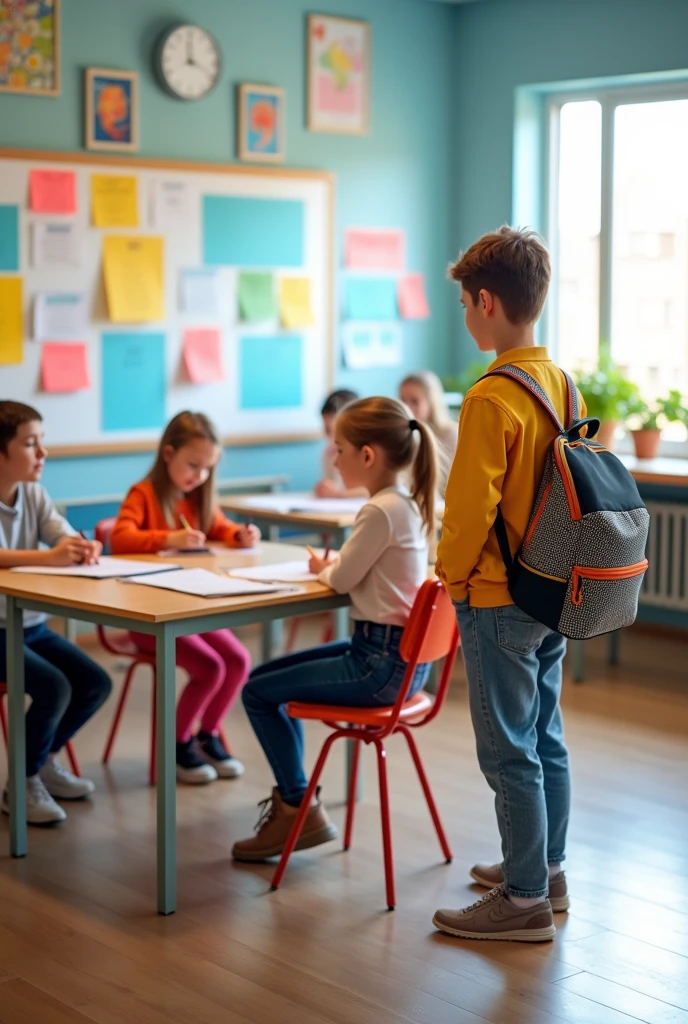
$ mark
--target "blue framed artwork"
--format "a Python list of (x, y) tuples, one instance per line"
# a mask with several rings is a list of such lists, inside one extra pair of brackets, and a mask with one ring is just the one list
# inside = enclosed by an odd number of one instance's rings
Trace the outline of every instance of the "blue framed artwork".
[(239, 134), (239, 156), (241, 160), (272, 163), (283, 162), (285, 158), (284, 107), (285, 101), (284, 90), (280, 88), (249, 84), (242, 84), (239, 88), (239, 114), (238, 118)]
[(85, 143), (87, 149), (109, 151), (133, 152), (139, 148), (138, 108), (138, 76), (136, 72), (91, 68), (87, 68), (85, 75), (85, 114), (86, 118)]

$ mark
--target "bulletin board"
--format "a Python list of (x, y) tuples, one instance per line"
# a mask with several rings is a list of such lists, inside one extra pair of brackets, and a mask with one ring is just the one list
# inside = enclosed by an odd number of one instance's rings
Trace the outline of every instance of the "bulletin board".
[[(228, 446), (288, 442), (320, 436), (319, 405), (333, 382), (333, 240), (334, 176), (321, 172), (0, 149), (0, 279), (21, 279), (22, 361), (0, 360), (0, 396), (35, 404), (43, 415), (47, 443), (53, 457), (150, 450), (154, 448), (165, 421), (184, 408), (199, 410), (212, 417)], [(120, 322), (103, 262), (134, 238), (160, 269), (160, 301), (142, 322)], [(87, 367), (75, 367), (66, 391), (45, 389), (45, 328), (37, 329), (37, 303), (59, 302), (61, 296), (82, 296), (85, 306), (81, 336), (61, 340), (74, 343), (69, 351), (85, 354)], [(101, 175), (136, 177), (137, 226), (94, 226), (93, 178)], [(40, 184), (40, 170), (73, 171), (74, 211), (57, 214), (38, 212), (32, 190)], [(61, 264), (39, 247), (68, 223), (74, 245), (65, 249)], [(66, 372), (60, 349), (52, 347), (56, 380)], [(289, 284), (295, 305), (290, 312), (281, 301)], [(202, 290), (211, 284), (214, 308), (203, 302)], [(13, 254), (11, 233), (16, 219), (16, 250)], [(268, 273), (271, 281), (272, 299), (264, 292)], [(220, 348), (208, 355), (207, 342)]]

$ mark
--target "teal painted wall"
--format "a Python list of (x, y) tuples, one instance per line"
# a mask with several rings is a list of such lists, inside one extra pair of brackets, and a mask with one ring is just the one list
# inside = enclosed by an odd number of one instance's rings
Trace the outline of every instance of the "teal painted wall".
[[(512, 218), (512, 166), (515, 90), (524, 85), (630, 75), (646, 75), (688, 67), (688, 0), (483, 0), (457, 8), (454, 27), (455, 165), (456, 170), (455, 217), (457, 246), (464, 248), (481, 234)], [(457, 365), (464, 365), (474, 357), (474, 348), (456, 313), (453, 335), (458, 343), (449, 347)]]
[[(322, 0), (314, 5), (297, 0), (119, 0), (115, 5), (92, 0), (62, 0), (62, 93), (56, 100), (0, 95), (0, 145), (78, 151), (83, 143), (83, 69), (88, 65), (138, 70), (140, 77), (141, 156), (232, 162), (235, 158), (235, 86), (244, 80), (279, 85), (287, 90), (287, 166), (330, 170), (337, 175), (336, 243), (338, 260), (345, 225), (399, 226), (407, 230), (409, 267), (426, 273), (432, 319), (404, 326), (405, 366), (398, 372), (336, 370), (337, 383), (368, 393), (393, 393), (402, 373), (419, 365), (446, 370), (453, 298), (444, 270), (453, 251), (452, 156), (453, 7), (416, 0)], [(309, 133), (305, 128), (305, 16), (312, 11), (367, 19), (372, 25), (373, 55), (371, 134), (365, 138)], [(150, 58), (158, 35), (169, 25), (190, 19), (207, 28), (221, 43), (225, 67), (219, 87), (204, 101), (186, 105), (167, 96), (154, 81)], [(55, 497), (121, 492), (146, 469), (147, 456), (49, 461), (43, 478)], [(318, 471), (318, 445), (308, 445), (226, 450), (220, 476), (287, 472), (296, 486), (309, 487)]]

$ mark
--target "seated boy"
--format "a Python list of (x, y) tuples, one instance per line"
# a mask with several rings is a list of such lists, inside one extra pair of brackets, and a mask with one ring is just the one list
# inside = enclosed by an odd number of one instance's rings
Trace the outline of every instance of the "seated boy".
[[(90, 780), (76, 777), (61, 764), (57, 755), (63, 747), (103, 704), (111, 692), (111, 679), (105, 671), (74, 645), (47, 628), (44, 614), (25, 610), (23, 619), (26, 692), (32, 697), (26, 718), (27, 821), (32, 824), (49, 824), (64, 821), (67, 815), (54, 798), (65, 800), (81, 799), (91, 794), (95, 787)], [(39, 481), (47, 453), (43, 444), (42, 417), (34, 408), (15, 401), (0, 401), (0, 568), (34, 565), (64, 566), (98, 561), (102, 545), (81, 538), (58, 512)], [(6, 678), (6, 643), (5, 598), (0, 596), (0, 681)], [(8, 791), (2, 793), (2, 812), (9, 813)], [(39, 550), (39, 543), (49, 546)]]
[(367, 497), (367, 492), (361, 488), (348, 489), (344, 487), (341, 477), (334, 464), (337, 452), (334, 442), (334, 423), (337, 415), (346, 404), (359, 398), (356, 392), (348, 389), (340, 389), (332, 392), (326, 399), (321, 409), (324, 431), (328, 443), (322, 453), (322, 478), (316, 485), (314, 489), (316, 496), (324, 498)]
[[(503, 515), (511, 553), (515, 555), (523, 539), (556, 430), (543, 406), (517, 381), (503, 375), (481, 379), (466, 395), (461, 412), (458, 447), (447, 486), (442, 536), (438, 548), (437, 570), (455, 604), (468, 683), (470, 708), (481, 770), (494, 793), (503, 860), (497, 865), (476, 865), (470, 873), (474, 881), (492, 891), (466, 910), (438, 910), (433, 923), (443, 931), (460, 938), (544, 941), (555, 935), (552, 913), (568, 909), (567, 885), (561, 864), (564, 858), (570, 799), (569, 765), (559, 702), (566, 640), (520, 610), (510, 597), (505, 566), (494, 527), (498, 504)], [(476, 241), (449, 271), (461, 286), (466, 325), (481, 352), (494, 351), (497, 357), (489, 369), (511, 364), (535, 379), (551, 399), (562, 422), (568, 420), (568, 392), (564, 375), (534, 339), (534, 327), (544, 305), (551, 276), (547, 248), (534, 233), (505, 227)]]

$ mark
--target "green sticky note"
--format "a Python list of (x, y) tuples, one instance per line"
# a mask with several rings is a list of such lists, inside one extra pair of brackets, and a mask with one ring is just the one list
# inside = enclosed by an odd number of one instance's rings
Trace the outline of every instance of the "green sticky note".
[(272, 319), (277, 316), (277, 305), (275, 293), (273, 275), (269, 273), (251, 272), (240, 272), (238, 280), (238, 299), (240, 316), (243, 321), (262, 321)]

